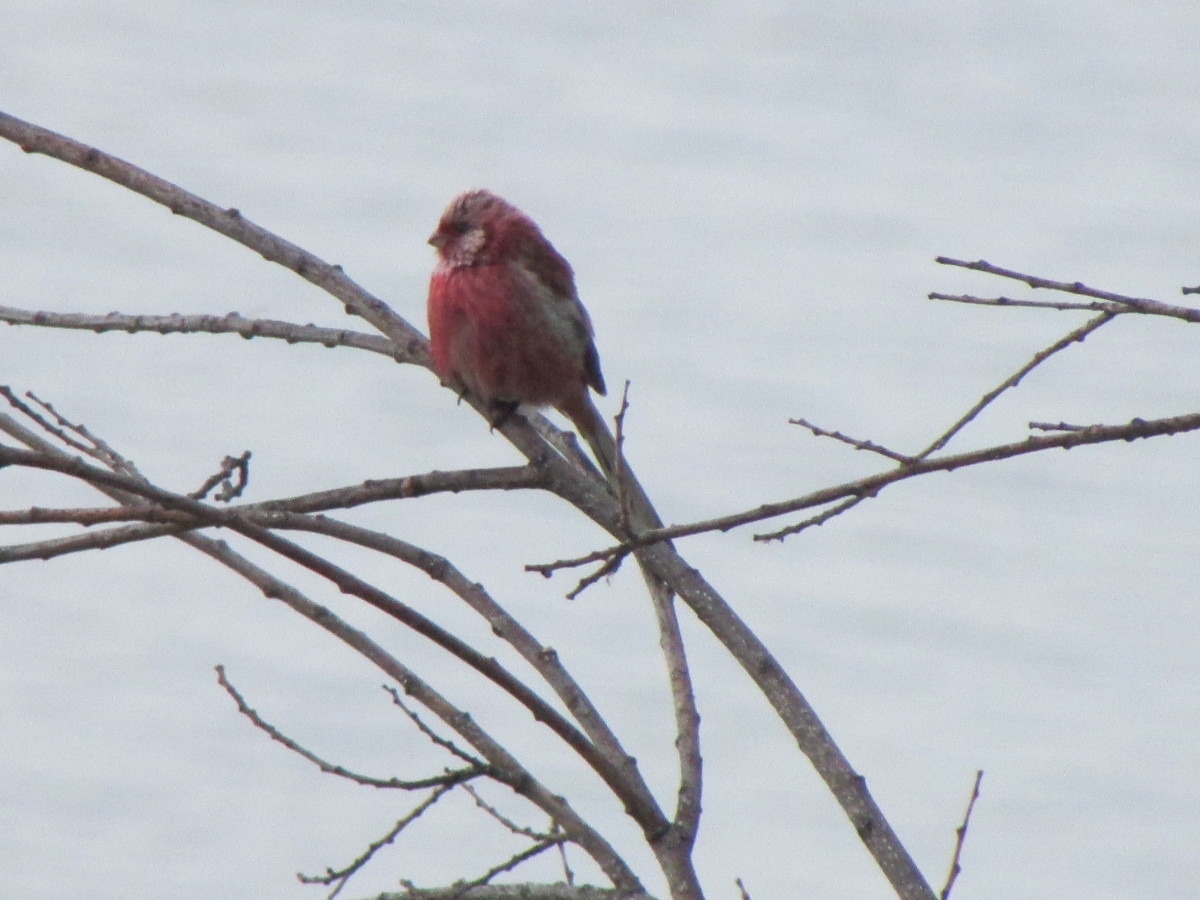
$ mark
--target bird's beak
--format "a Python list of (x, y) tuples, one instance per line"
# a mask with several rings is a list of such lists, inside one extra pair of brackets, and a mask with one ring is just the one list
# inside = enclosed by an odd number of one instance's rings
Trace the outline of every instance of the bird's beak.
[(446, 237), (439, 232), (434, 232), (428, 239), (427, 243), (438, 249), (442, 248), (446, 242)]

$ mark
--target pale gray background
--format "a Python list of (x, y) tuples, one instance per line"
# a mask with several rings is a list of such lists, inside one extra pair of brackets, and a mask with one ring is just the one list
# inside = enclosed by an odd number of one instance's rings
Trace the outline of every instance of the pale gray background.
[[(527, 209), (575, 265), (611, 386), (633, 380), (629, 452), (671, 522), (727, 512), (876, 470), (877, 462), (786, 425), (794, 415), (914, 451), (1036, 350), (1081, 321), (1071, 314), (955, 307), (922, 299), (929, 290), (1018, 291), (1018, 287), (934, 266), (935, 254), (960, 255), (1170, 301), (1199, 280), (1200, 8), (1184, 2), (503, 3), (8, 1), (0, 15), (0, 108), (111, 151), (251, 218), (333, 262), (420, 324), (432, 252), (423, 242), (447, 199), (461, 188), (488, 185)], [(931, 879), (940, 884), (974, 769), (988, 771), (955, 898), (1194, 898), (1200, 884), (1200, 729), (1196, 437), (1045, 455), (900, 486), (846, 518), (783, 545), (756, 546), (745, 531), (680, 545), (763, 634), (823, 715)], [(344, 863), (405, 810), (405, 800), (324, 777), (246, 725), (213, 681), (219, 661), (265, 715), (322, 754), (377, 774), (422, 775), (431, 757), (388, 706), (376, 671), (182, 545), (162, 544), (5, 568), (0, 583), (0, 895), (15, 898), (312, 897), (290, 874)], [(0, 328), (0, 382), (35, 390), (112, 441), (168, 487), (192, 490), (225, 453), (254, 450), (253, 499), (414, 472), (517, 458), (426, 374), (361, 354), (217, 337), (91, 335)], [(229, 242), (90, 175), (0, 145), (0, 304), (70, 311), (228, 312), (343, 325), (332, 299)], [(359, 511), (352, 517), (453, 556), (576, 666), (668, 798), (672, 758), (658, 662), (636, 579), (628, 572), (573, 603), (520, 565), (592, 549), (602, 538), (542, 497), (440, 498)], [(732, 897), (740, 874), (756, 899), (891, 896), (850, 829), (746, 680), (698, 628), (694, 632), (711, 788), (698, 858), (712, 897)], [(960, 449), (1020, 437), (1028, 419), (1113, 422), (1198, 409), (1200, 331), (1171, 321), (1120, 322), (1042, 370), (959, 442)], [(348, 895), (469, 874), (473, 834), (446, 809), (382, 856)], [(415, 639), (299, 575), (297, 581), (382, 639), (493, 725), (526, 718)], [(626, 819), (540, 735), (511, 738), (550, 782), (633, 846)], [(473, 638), (486, 633), (423, 577), (372, 561), (365, 571), (400, 596)], [(92, 499), (56, 479), (1, 472), (0, 507)]]

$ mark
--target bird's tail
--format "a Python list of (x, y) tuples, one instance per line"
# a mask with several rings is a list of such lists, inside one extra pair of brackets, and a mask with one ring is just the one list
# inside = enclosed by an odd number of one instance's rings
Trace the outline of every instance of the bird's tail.
[(643, 528), (655, 528), (663, 526), (661, 520), (641, 486), (634, 477), (623, 457), (604, 419), (592, 401), (589, 393), (583, 391), (576, 400), (558, 406), (559, 410), (570, 419), (591, 450), (602, 471), (621, 497), (634, 525)]

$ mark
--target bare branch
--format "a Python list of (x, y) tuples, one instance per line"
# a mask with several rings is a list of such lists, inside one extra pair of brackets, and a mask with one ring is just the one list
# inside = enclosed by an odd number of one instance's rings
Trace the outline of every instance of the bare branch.
[(385, 684), (381, 686), (391, 697), (394, 705), (401, 709), (417, 728), (423, 734), (434, 744), (441, 747), (451, 754), (473, 765), (477, 763), (476, 758), (460, 748), (451, 740), (440, 735), (430, 726), (423, 719), (420, 715), (407, 704), (403, 700), (398, 689), (393, 686)]
[(1088, 302), (1057, 300), (1031, 300), (1012, 298), (1006, 296), (988, 297), (979, 297), (974, 295), (931, 292), (926, 297), (932, 300), (940, 300), (968, 305), (976, 305), (1049, 309), (1061, 311), (1083, 311), (1120, 313), (1128, 311), (1124, 306), (1112, 303), (1097, 301)]
[(875, 453), (897, 462), (906, 463), (912, 461), (913, 457), (889, 449), (872, 441), (856, 439), (836, 431), (828, 431), (813, 424), (802, 418), (788, 419), (790, 424), (799, 425), (809, 430), (814, 436), (830, 438), (849, 445), (856, 449)]
[[(935, 261), (940, 264), (977, 271), (1023, 282), (1033, 289), (1044, 289), (1089, 297), (1131, 308), (1140, 308), (1143, 312), (1165, 305), (1150, 299), (1130, 297), (1112, 292), (1093, 289), (1080, 282), (1062, 282), (1026, 274), (996, 266), (982, 260), (970, 262), (943, 256), (938, 256)], [(1200, 321), (1200, 310), (1193, 309), (1189, 320)]]
[[(228, 502), (242, 495), (248, 484), (249, 476), (249, 461), (252, 453), (248, 450), (236, 457), (228, 456), (224, 458), (218, 471), (205, 480), (199, 489), (186, 495), (194, 499), (203, 500), (211, 490), (219, 484), (221, 488), (214, 497), (219, 501)], [(232, 478), (236, 474), (236, 480)]]
[[(386, 353), (398, 362), (430, 367), (427, 339), (413, 326), (347, 276), (339, 265), (333, 265), (243, 217), (238, 209), (223, 208), (130, 163), (92, 147), (0, 111), (0, 136), (20, 146), (25, 152), (43, 154), (95, 174), (139, 194), (234, 241), (292, 271), (340, 301), (347, 312), (362, 318), (390, 339), (390, 347), (363, 344), (363, 348)], [(530, 412), (510, 417), (502, 426), (495, 427), (533, 463), (544, 464), (555, 444), (548, 443), (530, 423), (541, 416)], [(466, 401), (487, 419), (489, 410), (471, 397)], [(328, 339), (329, 335), (313, 333), (314, 338)], [(603, 490), (600, 478), (595, 486)], [(273, 331), (269, 325), (263, 334)]]
[(985, 394), (973, 407), (932, 443), (917, 455), (918, 459), (926, 458), (946, 446), (950, 440), (1005, 391), (1018, 385), (1023, 378), (1039, 365), (1055, 354), (1075, 343), (1082, 343), (1087, 336), (1112, 320), (1116, 314), (1111, 312), (1103, 312), (1049, 346), (1035, 354), (1033, 358), (995, 388)]
[(554, 841), (558, 835), (536, 831), (531, 828), (519, 825), (499, 811), (495, 806), (488, 802), (469, 784), (464, 784), (463, 788), (473, 799), (477, 807), (511, 833), (537, 841)]
[(702, 760), (699, 735), (700, 717), (696, 704), (693, 685), (672, 591), (665, 589), (652, 591), (656, 614), (659, 622), (660, 644), (667, 666), (668, 681), (676, 717), (676, 745), (679, 767), (676, 807), (671, 832), (664, 840), (671, 844), (671, 851), (683, 859), (689, 858), (698, 832), (701, 814), (702, 778)]
[(849, 511), (865, 500), (873, 498), (876, 494), (863, 494), (852, 497), (800, 522), (772, 532), (761, 533), (753, 535), (753, 540), (761, 542), (780, 540), (813, 527), (818, 527), (830, 520)]
[(227, 679), (224, 666), (218, 664), (215, 668), (219, 683), (232, 698), (242, 714), (274, 740), (311, 762), (322, 771), (369, 787), (409, 790), (427, 789), (440, 786), (451, 787), (490, 773), (489, 767), (481, 760), (469, 758), (470, 765), (466, 768), (457, 770), (448, 770), (442, 774), (422, 779), (404, 780), (395, 778), (383, 779), (367, 776), (352, 772), (339, 765), (331, 764), (305, 748), (262, 719), (256, 711), (248, 705), (240, 693)]
[[(1091, 303), (1022, 300), (1004, 297), (982, 298), (969, 295), (929, 294), (930, 299), (972, 304), (1042, 308), (1061, 310), (1086, 310), (1113, 314), (1132, 313), (1163, 316), (1190, 322), (1200, 322), (1200, 309), (1169, 304), (1147, 298), (1137, 298), (1091, 288), (1080, 282), (1059, 282), (994, 266), (984, 261), (967, 262), (946, 257), (936, 257), (938, 263), (982, 272), (1021, 281), (1035, 289), (1045, 289), (1094, 298), (1101, 302)], [(1182, 293), (1199, 293), (1185, 288)]]
[(980, 769), (976, 774), (971, 795), (961, 824), (956, 830), (956, 841), (949, 873), (944, 887), (940, 894), (940, 900), (948, 900), (953, 886), (961, 871), (960, 859), (974, 807), (980, 795), (980, 786), (984, 772)]
[(98, 315), (78, 313), (64, 313), (0, 306), (0, 323), (87, 331), (96, 333), (118, 331), (129, 334), (146, 332), (162, 334), (183, 333), (235, 334), (246, 339), (260, 337), (283, 340), (290, 344), (315, 343), (328, 348), (347, 347), (376, 353), (396, 359), (396, 345), (385, 337), (376, 334), (268, 319), (251, 319), (234, 312), (219, 316), (207, 314), (193, 315), (172, 314), (162, 315), (109, 313)]
[(891, 484), (932, 472), (948, 471), (1054, 449), (1070, 449), (1078, 446), (1134, 440), (1185, 433), (1200, 429), (1200, 413), (1151, 420), (1135, 419), (1123, 425), (1091, 425), (1068, 433), (1029, 437), (1022, 441), (983, 448), (958, 454), (930, 457), (856, 480), (818, 490), (793, 499), (763, 504), (749, 510), (691, 523), (648, 530), (636, 538), (574, 558), (527, 566), (530, 570), (548, 575), (559, 569), (577, 567), (659, 543), (708, 532), (727, 531), (749, 524), (847, 499), (873, 495)]
[(403, 893), (385, 892), (380, 894), (373, 900), (656, 900), (650, 895), (645, 893), (627, 894), (620, 891), (587, 885), (524, 883), (475, 886), (465, 898), (460, 895), (458, 886), (423, 888), (402, 882), (405, 888)]
[[(59, 508), (32, 507), (24, 510), (0, 510), (0, 525), (20, 525), (58, 523), (69, 523), (91, 526), (115, 522), (170, 522), (193, 527), (196, 521), (186, 514), (165, 510), (149, 504), (138, 506), (123, 507), (119, 506), (105, 507)], [(0, 561), (13, 561), (0, 554)], [(100, 549), (98, 545), (81, 549)], [(111, 546), (118, 542), (104, 545)]]
[[(468, 716), (447, 701), (404, 665), (359, 630), (353, 628), (328, 610), (231, 550), (226, 542), (212, 540), (197, 534), (183, 533), (178, 538), (242, 575), (270, 598), (277, 599), (356, 650), (401, 684), (403, 688), (477, 749), (492, 768), (491, 775), (534, 803), (562, 826), (569, 839), (585, 849), (619, 890), (639, 893), (642, 889), (635, 874), (604, 838), (577, 815), (564, 798), (549, 791)], [(33, 448), (47, 464), (39, 467), (68, 472), (81, 469), (91, 471), (93, 485), (114, 498), (127, 497), (128, 478), (94, 469), (56, 449), (41, 438), (6, 417), (0, 415), (0, 428)], [(206, 509), (223, 519), (230, 511), (211, 509), (191, 499), (173, 495), (147, 484), (138, 483), (135, 493), (152, 494), (154, 500), (181, 503), (185, 508)], [(0, 446), (5, 453), (24, 453)], [(0, 467), (8, 462), (0, 455)]]
[(528, 848), (515, 854), (507, 860), (491, 868), (479, 878), (461, 883), (456, 886), (459, 897), (464, 897), (476, 888), (487, 884), (498, 875), (516, 868), (521, 864), (539, 855), (549, 849), (561, 846), (563, 838), (548, 838), (537, 842)]
[(1029, 430), (1048, 431), (1076, 432), (1082, 431), (1091, 426), (1084, 426), (1071, 424), (1063, 422), (1057, 423), (1038, 422), (1030, 421), (1028, 425)]
[(326, 535), (383, 553), (419, 569), (454, 593), (487, 622), (494, 634), (514, 648), (552, 688), (598, 750), (606, 757), (613, 768), (623, 772), (627, 788), (639, 797), (639, 803), (654, 814), (654, 821), (662, 821), (663, 816), (633, 757), (627, 753), (588, 696), (561, 663), (556, 652), (539, 641), (492, 597), (483, 586), (467, 577), (446, 558), (385, 534), (324, 517), (316, 518), (288, 514), (275, 517), (272, 522), (276, 527), (302, 529)]
[(440, 785), (430, 792), (429, 796), (395, 824), (384, 836), (370, 843), (362, 854), (342, 869), (327, 869), (325, 874), (320, 876), (310, 876), (297, 872), (297, 880), (304, 884), (313, 884), (336, 885), (335, 889), (329, 896), (329, 900), (337, 896), (350, 878), (364, 867), (380, 849), (391, 844), (407, 827), (417, 820), (443, 797), (453, 789), (456, 785)]
[(18, 398), (9, 386), (0, 386), (0, 393), (12, 407), (32, 421), (45, 432), (53, 436), (67, 446), (81, 452), (113, 470), (135, 477), (140, 476), (135, 467), (106, 443), (93, 435), (83, 425), (66, 420), (48, 403), (41, 400), (30, 392), (25, 394), (34, 405), (40, 407), (54, 422), (49, 421), (41, 414)]
[(173, 213), (190, 219), (245, 246), (269, 260), (287, 268), (341, 300), (348, 312), (361, 317), (392, 339), (395, 349), (391, 355), (399, 361), (428, 366), (427, 342), (419, 332), (345, 275), (340, 266), (332, 265), (246, 219), (237, 209), (222, 208), (134, 165), (95, 148), (0, 112), (0, 136), (18, 144), (24, 152), (44, 154), (98, 175), (166, 207)]
[[(361, 484), (298, 496), (231, 507), (268, 527), (273, 523), (264, 514), (277, 510), (309, 513), (391, 500), (413, 498), (441, 492), (460, 492), (474, 490), (510, 490), (545, 487), (545, 472), (530, 466), (521, 466), (431, 473), (391, 479), (370, 480)], [(0, 547), (0, 563), (32, 559), (42, 559), (178, 534), (184, 530), (202, 527), (207, 524), (177, 510), (166, 510), (144, 502), (120, 508), (72, 511), (33, 510), (3, 513), (0, 524), (29, 524), (39, 521), (70, 521), (89, 526), (105, 522), (138, 520), (155, 524), (91, 531), (84, 534)], [(8, 417), (0, 415), (0, 430), (15, 424)]]

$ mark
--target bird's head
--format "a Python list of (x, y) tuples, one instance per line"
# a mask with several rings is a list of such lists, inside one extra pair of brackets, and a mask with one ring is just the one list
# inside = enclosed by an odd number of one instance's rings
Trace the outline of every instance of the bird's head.
[(471, 190), (458, 195), (447, 207), (428, 243), (435, 247), (441, 260), (453, 267), (460, 267), (490, 264), (502, 259), (512, 240), (519, 239), (522, 231), (536, 226), (519, 210), (500, 197), (486, 190)]

